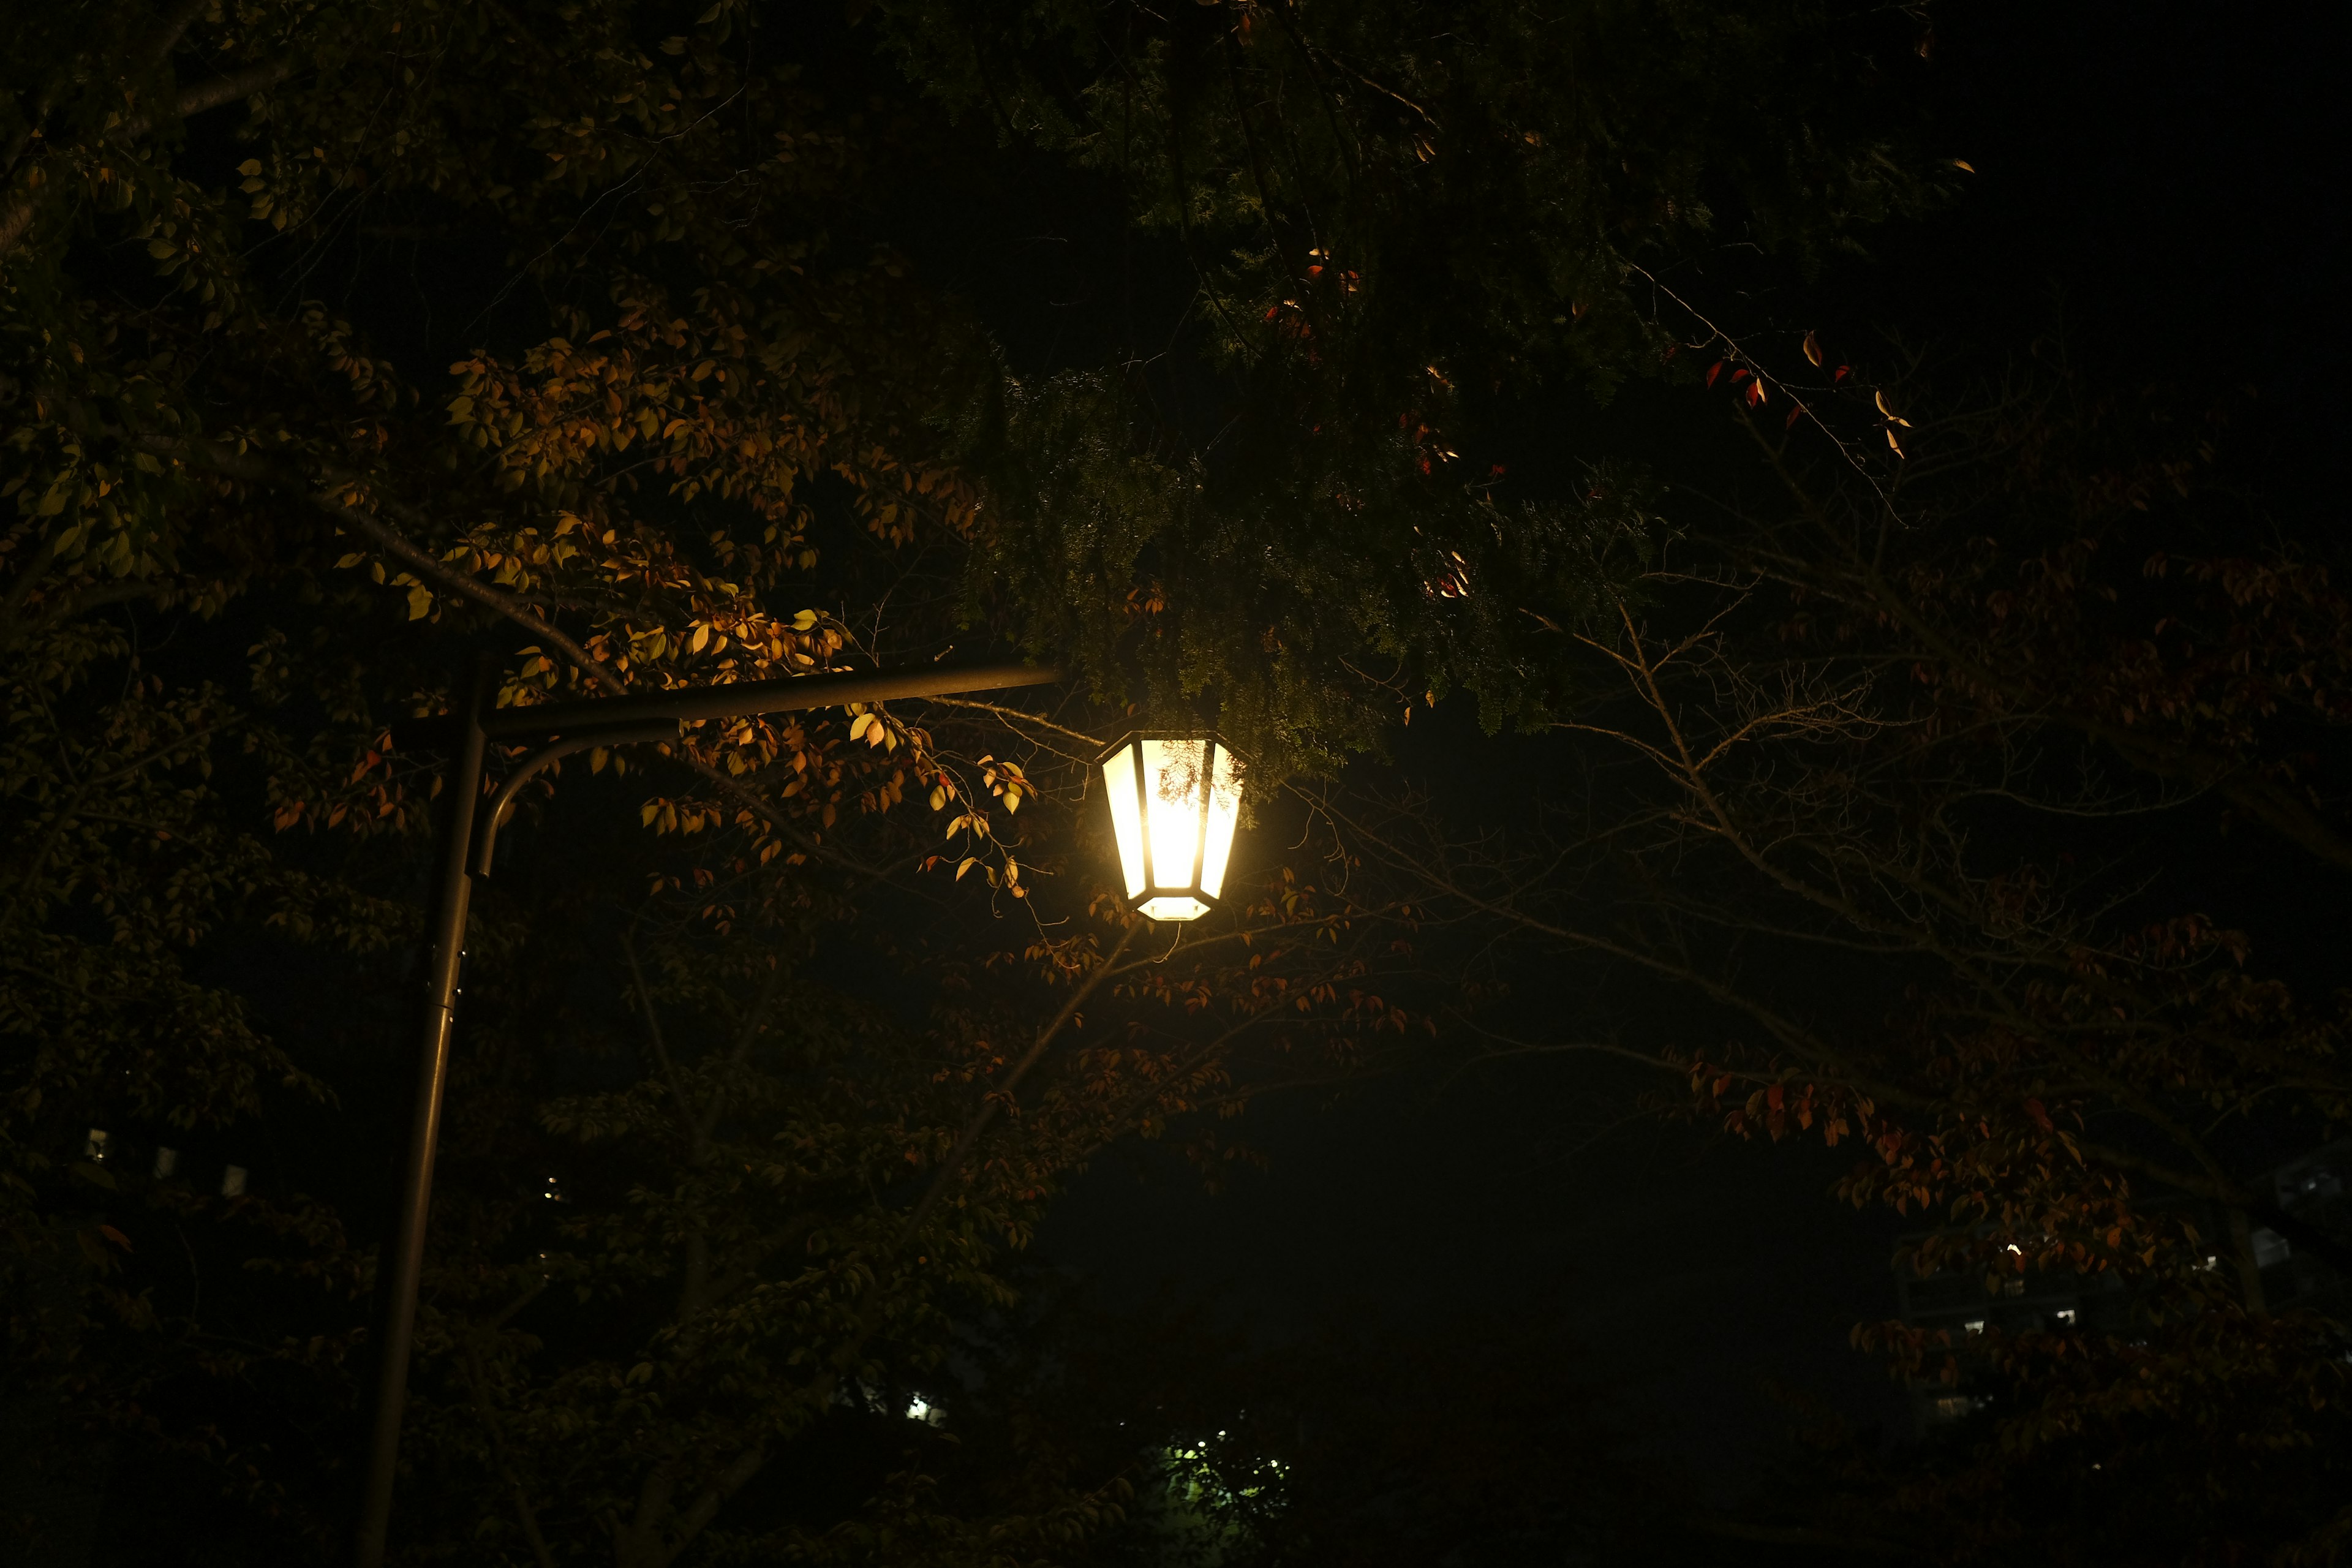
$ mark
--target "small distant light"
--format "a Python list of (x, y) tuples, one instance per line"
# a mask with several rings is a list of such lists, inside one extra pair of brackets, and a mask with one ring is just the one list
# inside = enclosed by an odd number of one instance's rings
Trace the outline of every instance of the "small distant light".
[(89, 1130), (85, 1149), (86, 1158), (94, 1163), (103, 1163), (106, 1159), (110, 1135), (107, 1130), (93, 1128)]
[(221, 1196), (233, 1198), (243, 1195), (246, 1191), (248, 1173), (245, 1167), (232, 1164), (226, 1168), (221, 1187)]
[(2077, 1321), (2077, 1311), (2074, 1309), (2062, 1309), (2055, 1311), (2054, 1315), (2056, 1321), (2063, 1325), (2072, 1326)]
[(1964, 1331), (1970, 1335), (1978, 1335), (1983, 1333), (1987, 1326), (1986, 1320), (1979, 1319), (1966, 1321), (1963, 1325)]

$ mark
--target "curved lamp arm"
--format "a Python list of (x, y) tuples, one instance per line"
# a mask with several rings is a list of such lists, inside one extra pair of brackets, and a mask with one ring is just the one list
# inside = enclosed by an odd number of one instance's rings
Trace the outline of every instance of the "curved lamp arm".
[(549, 765), (567, 756), (593, 748), (632, 743), (677, 742), (681, 730), (677, 721), (617, 725), (591, 729), (551, 743), (527, 755), (508, 773), (480, 822), (474, 875), (486, 879), (491, 873), (498, 834), (522, 787)]

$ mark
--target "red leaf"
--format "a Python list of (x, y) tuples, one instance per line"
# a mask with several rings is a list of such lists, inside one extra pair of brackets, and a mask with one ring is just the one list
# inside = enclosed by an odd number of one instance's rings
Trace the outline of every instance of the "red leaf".
[(1802, 415), (1803, 409), (1800, 406), (1791, 409), (1788, 416), (1784, 428), (1792, 428), (1794, 425)]
[(1749, 379), (1751, 373), (1744, 367), (1734, 371), (1731, 380), (1731, 384), (1736, 385), (1746, 380)]
[(102, 1224), (99, 1227), (101, 1234), (110, 1241), (120, 1247), (127, 1253), (132, 1250), (131, 1245), (125, 1235), (111, 1226)]
[(1724, 362), (1718, 361), (1706, 372), (1706, 385), (1710, 388), (1714, 385), (1717, 378), (1724, 368)]

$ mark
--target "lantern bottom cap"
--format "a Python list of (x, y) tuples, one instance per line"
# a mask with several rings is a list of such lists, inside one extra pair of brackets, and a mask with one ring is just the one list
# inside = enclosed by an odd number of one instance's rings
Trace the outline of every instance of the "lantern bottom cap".
[(1166, 922), (1187, 921), (1197, 919), (1207, 913), (1210, 907), (1195, 898), (1161, 896), (1148, 900), (1140, 905), (1139, 912), (1154, 921)]

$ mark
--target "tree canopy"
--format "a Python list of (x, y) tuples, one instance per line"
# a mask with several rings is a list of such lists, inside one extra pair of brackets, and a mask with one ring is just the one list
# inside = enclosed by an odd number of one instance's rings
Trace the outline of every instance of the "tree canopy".
[[(475, 913), (394, 1551), (404, 1559), (1044, 1563), (1192, 1548), (1236, 1563), (1564, 1537), (1633, 1551), (1591, 1494), (1530, 1497), (1546, 1466), (1609, 1466), (1582, 1383), (1530, 1411), (1496, 1355), (1400, 1353), (1378, 1387), (1344, 1386), (1370, 1331), (1274, 1372), (1229, 1357), (1176, 1398), (1112, 1369), (1135, 1432), (1110, 1436), (1017, 1258), (1054, 1194), (1118, 1139), (1170, 1139), (1213, 1182), (1244, 1153), (1229, 1121), (1253, 1097), (1432, 1060), (1507, 1014), (1513, 963), (1596, 964), (1594, 996), (1663, 995), (1654, 1028), (1521, 1041), (1634, 1056), (1735, 1133), (1826, 1132), (1864, 1151), (1847, 1195), (1938, 1212), (1920, 1268), (2114, 1277), (2138, 1327), (1940, 1343), (1902, 1324), (1864, 1331), (1906, 1376), (1997, 1374), (2014, 1390), (1985, 1449), (1902, 1476), (1852, 1453), (1801, 1528), (1974, 1560), (2063, 1518), (2081, 1546), (2204, 1458), (2152, 1431), (2246, 1434), (2164, 1538), (2336, 1550), (2343, 1331), (2318, 1312), (2271, 1310), (2242, 1234), (2226, 1270), (2191, 1202), (2341, 1247), (2331, 1226), (2263, 1202), (2253, 1151), (2345, 1120), (2336, 1015), (2252, 965), (2252, 940), (2136, 877), (2131, 823), (2213, 804), (2331, 872), (2348, 859), (2325, 769), (2341, 717), (2344, 608), (2317, 552), (2222, 546), (2197, 441), (2140, 447), (2043, 387), (1961, 415), (1896, 358), (1721, 312), (1948, 200), (1962, 174), (1906, 99), (1927, 54), (1915, 7), (1227, 0), (1173, 7), (889, 0), (834, 14), (624, 0), (110, 0), (13, 13), (0, 35), (0, 1282), (10, 1333), (5, 1390), (63, 1475), (100, 1443), (150, 1489), (109, 1550), (234, 1563), (336, 1550), (431, 826), (441, 761), (404, 721), (446, 712), (484, 654), (504, 706), (1026, 654), (1072, 674), (1055, 706), (986, 695), (715, 721), (577, 758), (528, 789)], [(1215, 919), (1171, 937), (1122, 908), (1088, 792), (1097, 748), (1134, 724), (1215, 724), (1249, 757), (1260, 835)], [(1002, 324), (942, 240), (947, 189), (1040, 192), (1124, 247), (1126, 313), (1049, 346)], [(1549, 839), (1453, 838), (1429, 799), (1391, 812), (1340, 771), (1454, 691), (1485, 728), (1571, 738), (1590, 791), (1537, 780)], [(1516, 484), (1508, 422), (1538, 399), (1590, 415), (1646, 384), (1753, 446), (1736, 464), (1594, 462), (1564, 485)], [(2032, 1455), (2059, 1454), (2099, 1507), (1988, 1509)], [(2016, 824), (2056, 816), (2106, 824), (2096, 868)], [(1437, 1389), (1517, 1435), (1482, 1450)], [(1275, 1389), (1252, 1420), (1218, 1376)]]

